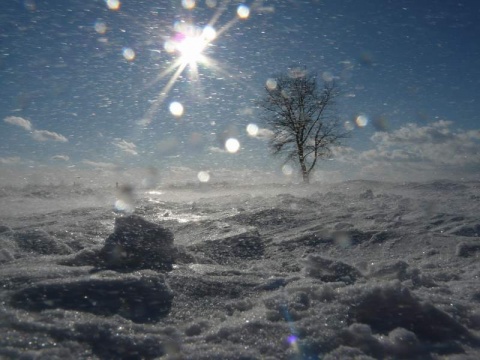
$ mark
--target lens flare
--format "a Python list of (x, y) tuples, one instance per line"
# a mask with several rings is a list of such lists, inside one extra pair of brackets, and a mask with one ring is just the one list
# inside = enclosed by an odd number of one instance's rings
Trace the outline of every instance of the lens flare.
[(334, 80), (334, 77), (332, 73), (327, 71), (326, 71), (322, 73), (322, 79), (326, 82), (330, 82)]
[(287, 164), (283, 166), (282, 169), (283, 174), (287, 176), (291, 176), (293, 174), (293, 170), (292, 166), (291, 166)]
[(196, 5), (196, 1), (194, 0), (182, 0), (182, 5), (185, 9), (190, 10), (194, 9)]
[(124, 48), (122, 51), (122, 53), (125, 59), (129, 61), (133, 61), (134, 60), (136, 55), (133, 49), (129, 48)]
[(358, 127), (365, 127), (368, 123), (369, 120), (367, 116), (362, 114), (356, 117), (355, 122), (356, 123)]
[(182, 116), (184, 112), (184, 108), (182, 104), (179, 102), (177, 102), (175, 101), (170, 104), (169, 109), (173, 116), (178, 117)]
[(225, 145), (226, 150), (230, 153), (237, 153), (240, 148), (240, 143), (237, 139), (233, 138), (230, 138), (226, 140)]
[(216, 31), (213, 26), (208, 25), (204, 27), (202, 34), (206, 41), (207, 40), (209, 42), (214, 41), (217, 35)]
[(237, 14), (240, 19), (246, 19), (248, 18), (250, 14), (250, 10), (249, 7), (243, 4), (242, 4), (238, 6), (237, 10)]
[(248, 124), (246, 130), (248, 134), (248, 135), (253, 137), (257, 136), (259, 131), (259, 127), (255, 124), (251, 123), (252, 124)]
[(291, 335), (287, 338), (287, 342), (291, 345), (293, 345), (297, 343), (298, 339), (299, 338), (295, 335)]
[(115, 10), (115, 11), (120, 9), (121, 4), (119, 0), (106, 0), (107, 7), (111, 10)]
[(168, 40), (164, 43), (164, 49), (169, 53), (174, 53), (176, 48), (174, 41)]
[(210, 179), (210, 174), (206, 171), (200, 171), (197, 175), (197, 177), (200, 182), (205, 183), (209, 181)]
[(25, 0), (24, 3), (25, 8), (30, 11), (35, 11), (36, 9), (36, 5), (34, 0)]
[(206, 0), (205, 2), (208, 7), (211, 8), (215, 8), (217, 5), (217, 1), (215, 0)]
[(94, 27), (95, 31), (99, 34), (105, 34), (107, 30), (107, 26), (103, 21), (97, 20), (94, 25)]
[(344, 128), (348, 131), (350, 131), (354, 130), (354, 126), (352, 122), (350, 121), (345, 121), (344, 126)]
[(123, 200), (120, 199), (115, 201), (114, 207), (116, 211), (128, 213), (133, 213), (134, 209), (134, 205), (124, 200)]
[(266, 82), (266, 86), (268, 90), (272, 90), (276, 89), (277, 85), (277, 81), (275, 79), (269, 78)]

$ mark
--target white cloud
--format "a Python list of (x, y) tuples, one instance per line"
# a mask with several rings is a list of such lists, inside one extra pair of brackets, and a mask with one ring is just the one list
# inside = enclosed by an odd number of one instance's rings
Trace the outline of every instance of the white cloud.
[(275, 12), (275, 8), (272, 4), (272, 6), (259, 6), (259, 7), (255, 9), (258, 13), (273, 13)]
[(478, 172), (480, 165), (480, 130), (472, 130), (468, 131), (453, 128), (453, 122), (440, 120), (423, 126), (411, 123), (391, 132), (376, 132), (371, 138), (375, 148), (358, 152), (350, 148), (343, 147), (335, 148), (333, 152), (335, 160), (350, 166), (358, 168), (360, 177), (378, 177), (396, 179), (418, 179), (460, 177)]
[(428, 162), (433, 164), (444, 165), (466, 166), (475, 163), (480, 163), (479, 151), (480, 147), (478, 141), (480, 138), (478, 130), (470, 131), (465, 131), (460, 129), (454, 130), (451, 129), (452, 122), (446, 121), (439, 121), (420, 127), (415, 124), (408, 124), (404, 127), (390, 133), (375, 133), (371, 139), (377, 146), (376, 153), (370, 153), (378, 160), (393, 160), (397, 159)]
[(358, 159), (358, 152), (354, 149), (350, 147), (342, 146), (334, 146), (336, 147), (332, 147), (332, 158), (333, 158), (337, 161), (344, 162), (348, 162), (357, 161)]
[(33, 130), (33, 126), (31, 122), (21, 117), (13, 116), (8, 117), (4, 118), (4, 122), (20, 127), (27, 131), (32, 131), (31, 135), (34, 140), (42, 142), (50, 141), (63, 142), (68, 142), (68, 139), (64, 136), (58, 133), (45, 130)]
[(9, 116), (5, 118), (4, 117), (4, 122), (8, 123), (12, 125), (18, 126), (28, 131), (31, 131), (32, 127), (32, 123), (28, 120), (21, 117), (13, 116)]
[(86, 165), (94, 167), (98, 169), (113, 170), (117, 170), (118, 168), (118, 166), (112, 163), (104, 162), (100, 162), (88, 160), (83, 160), (82, 163)]
[(453, 123), (449, 121), (441, 120), (422, 127), (420, 127), (413, 123), (408, 123), (403, 127), (392, 132), (377, 132), (372, 136), (371, 140), (378, 144), (380, 146), (387, 146), (408, 144), (413, 145), (425, 143), (443, 143), (448, 140), (454, 138), (456, 134), (451, 131), (450, 127)]
[(65, 155), (55, 155), (50, 159), (55, 160), (68, 161), (70, 159), (69, 156)]
[(47, 141), (66, 142), (68, 142), (68, 139), (64, 136), (55, 132), (53, 132), (45, 130), (34, 130), (32, 134), (33, 139), (37, 141), (43, 142)]
[(274, 134), (274, 132), (268, 129), (264, 128), (259, 128), (257, 133), (255, 137), (261, 139), (269, 140)]
[(211, 153), (226, 153), (226, 150), (219, 147), (212, 146), (208, 148), (208, 151)]
[(113, 141), (113, 145), (125, 152), (131, 155), (138, 155), (138, 153), (136, 150), (136, 146), (134, 143), (126, 141), (127, 140), (121, 139), (117, 139), (114, 143)]
[(0, 164), (5, 164), (7, 165), (12, 164), (16, 164), (20, 162), (21, 160), (21, 158), (19, 157), (5, 157), (7, 158), (0, 157)]

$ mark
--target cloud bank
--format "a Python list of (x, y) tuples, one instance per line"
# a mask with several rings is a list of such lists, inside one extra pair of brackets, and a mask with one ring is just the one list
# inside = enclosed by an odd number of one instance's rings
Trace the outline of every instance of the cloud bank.
[(343, 164), (360, 166), (360, 177), (377, 177), (398, 179), (413, 178), (427, 179), (435, 178), (469, 177), (480, 170), (480, 130), (472, 130), (452, 129), (453, 122), (441, 120), (422, 126), (412, 123), (408, 123), (404, 126), (392, 132), (375, 132), (371, 138), (374, 148), (360, 152), (348, 147), (339, 147), (334, 150), (335, 159)]

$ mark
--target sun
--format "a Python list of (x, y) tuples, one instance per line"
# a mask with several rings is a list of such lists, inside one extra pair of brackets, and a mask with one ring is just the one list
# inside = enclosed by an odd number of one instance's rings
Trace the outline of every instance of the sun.
[[(199, 65), (205, 68), (210, 68), (211, 70), (232, 76), (230, 73), (225, 71), (218, 63), (208, 55), (208, 49), (212, 42), (227, 31), (239, 21), (246, 20), (249, 16), (250, 12), (250, 8), (245, 5), (238, 5), (236, 16), (217, 30), (214, 27), (216, 23), (223, 13), (227, 8), (228, 0), (225, 0), (224, 5), (219, 7), (212, 18), (207, 25), (201, 27), (188, 21), (180, 20), (175, 22), (173, 27), (174, 35), (166, 40), (164, 44), (164, 50), (177, 60), (172, 63), (151, 82), (149, 86), (167, 77), (170, 78), (160, 91), (157, 98), (145, 115), (144, 119), (139, 122), (143, 125), (151, 123), (154, 114), (165, 99), (176, 82), (186, 69), (189, 74), (189, 79), (192, 80), (192, 84), (199, 79)], [(184, 2), (188, 5), (185, 9), (192, 10), (195, 6), (195, 2)], [(258, 5), (257, 2), (262, 0), (255, 0), (251, 7), (254, 8)]]
[(179, 62), (183, 65), (188, 65), (195, 68), (197, 63), (207, 64), (207, 58), (204, 54), (204, 52), (208, 46), (216, 37), (216, 30), (211, 26), (206, 25), (203, 29), (187, 24), (182, 24), (177, 27), (177, 33), (170, 44), (168, 46), (167, 51), (179, 53)]
[(207, 44), (201, 37), (188, 37), (188, 36), (178, 43), (176, 47), (180, 55), (180, 61), (185, 64), (193, 65), (205, 59), (203, 52)]

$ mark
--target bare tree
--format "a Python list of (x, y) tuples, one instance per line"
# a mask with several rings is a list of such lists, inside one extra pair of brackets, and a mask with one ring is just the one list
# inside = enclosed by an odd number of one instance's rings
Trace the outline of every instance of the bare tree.
[(259, 104), (262, 111), (264, 124), (273, 132), (269, 142), (269, 148), (273, 154), (285, 157), (285, 163), (294, 162), (299, 165), (304, 183), (309, 183), (311, 174), (317, 163), (317, 160), (330, 157), (333, 146), (341, 144), (341, 140), (348, 137), (349, 133), (344, 130), (338, 119), (335, 109), (335, 101), (339, 94), (335, 81), (324, 82), (322, 89), (318, 89), (317, 78), (315, 74), (300, 70), (293, 70), (285, 74), (281, 74), (268, 81), (265, 88), (266, 94)]

